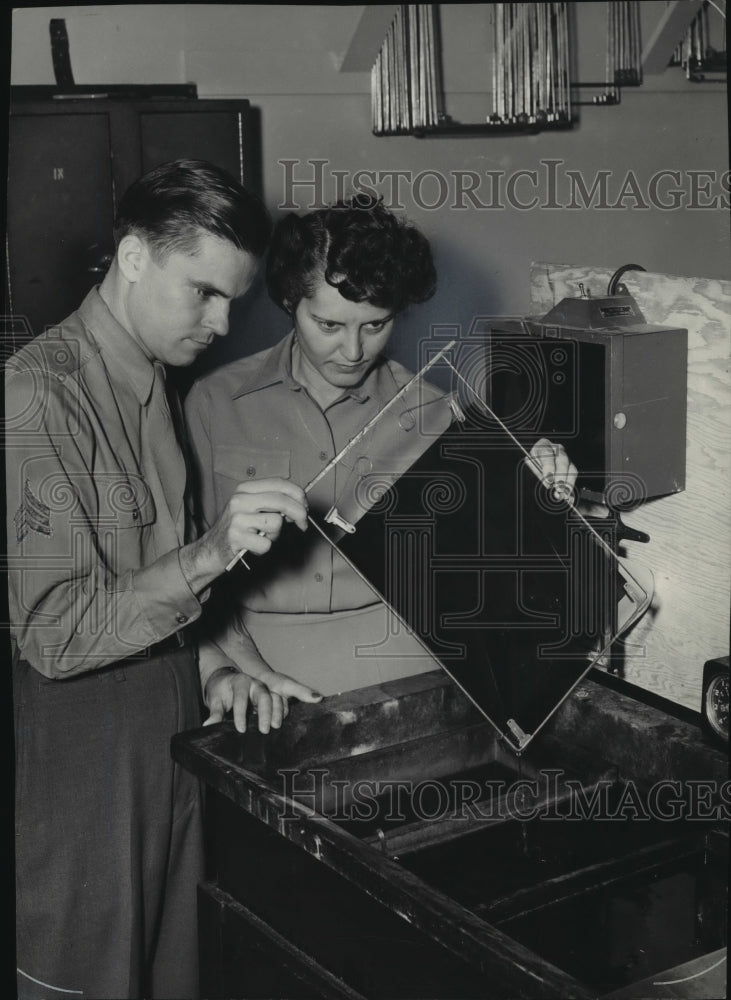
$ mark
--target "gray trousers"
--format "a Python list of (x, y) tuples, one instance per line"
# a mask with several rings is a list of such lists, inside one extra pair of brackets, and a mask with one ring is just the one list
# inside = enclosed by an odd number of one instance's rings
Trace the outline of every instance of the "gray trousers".
[(92, 998), (167, 998), (185, 1000), (198, 995), (196, 886), (203, 873), (200, 782), (172, 762), (169, 745), (173, 733), (200, 725), (200, 688), (193, 650), (188, 646), (143, 659), (129, 660), (72, 679), (48, 680), (16, 655), (13, 666), (16, 757), (16, 905), (18, 995), (21, 1000)]

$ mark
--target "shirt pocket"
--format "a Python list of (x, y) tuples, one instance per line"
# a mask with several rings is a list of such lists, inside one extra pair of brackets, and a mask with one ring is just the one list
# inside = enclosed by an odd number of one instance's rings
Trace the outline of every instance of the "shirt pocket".
[(99, 528), (112, 527), (116, 529), (140, 528), (155, 523), (157, 513), (151, 490), (143, 478), (132, 473), (124, 476), (97, 474), (94, 479), (97, 487), (99, 508), (98, 521)]
[(228, 501), (238, 484), (255, 480), (276, 477), (284, 479), (290, 479), (290, 450), (259, 449), (246, 445), (237, 446), (225, 445), (217, 445), (214, 449), (213, 463), (216, 496), (219, 512)]

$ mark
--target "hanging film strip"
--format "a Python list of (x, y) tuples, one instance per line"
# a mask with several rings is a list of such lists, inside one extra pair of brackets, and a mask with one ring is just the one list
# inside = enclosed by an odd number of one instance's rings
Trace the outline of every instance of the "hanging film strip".
[(571, 121), (570, 47), (567, 2), (553, 3), (498, 3), (493, 5), (492, 86), (493, 109), (488, 121), (495, 124), (546, 126), (559, 123), (565, 125)]
[(619, 104), (621, 97), (621, 87), (638, 86), (642, 83), (641, 36), (639, 4), (638, 0), (609, 0), (606, 4), (606, 43), (605, 82), (603, 92), (592, 97), (592, 103), (599, 105)]
[(550, 3), (497, 3), (489, 5), (491, 12), (490, 36), (487, 41), (492, 60), (492, 112), (482, 122), (464, 123), (453, 121), (445, 110), (441, 74), (438, 5), (400, 5), (389, 28), (372, 70), (371, 84), (373, 133), (379, 136), (412, 134), (418, 136), (448, 134), (535, 132), (552, 128), (570, 128), (572, 123), (570, 66), (571, 56), (568, 2)]
[(716, 20), (715, 28), (719, 27), (718, 14), (724, 21), (726, 17), (725, 3), (705, 1), (698, 13), (689, 26), (683, 39), (678, 43), (669, 65), (682, 67), (688, 80), (695, 82), (725, 82), (727, 67), (727, 51), (716, 47), (717, 36), (722, 33), (713, 30), (714, 26), (711, 21), (712, 15)]
[(381, 49), (372, 68), (371, 84), (372, 106), (372, 128), (375, 135), (411, 134), (417, 128), (436, 126), (442, 116), (442, 101), (439, 74), (437, 5), (400, 5), (389, 27)]

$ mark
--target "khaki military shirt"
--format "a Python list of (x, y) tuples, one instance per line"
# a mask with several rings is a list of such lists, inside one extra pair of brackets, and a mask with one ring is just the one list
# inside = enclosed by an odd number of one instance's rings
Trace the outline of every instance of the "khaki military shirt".
[(116, 322), (96, 289), (91, 291), (77, 312), (21, 349), (6, 364), (6, 446), (10, 630), (25, 660), (48, 677), (63, 677), (111, 664), (160, 641), (201, 616), (201, 603), (188, 585), (179, 565), (178, 553), (185, 474), (183, 467), (178, 498), (169, 481), (183, 462), (173, 433), (167, 461), (154, 469), (143, 431), (153, 387), (154, 367), (127, 331)]
[[(358, 387), (347, 392), (324, 411), (293, 377), (291, 359), (293, 337), (292, 333), (274, 347), (225, 366), (195, 383), (186, 399), (185, 410), (204, 530), (214, 522), (239, 482), (273, 476), (286, 477), (304, 488), (411, 379), (411, 373), (398, 363), (383, 359)], [(379, 598), (342, 557), (312, 527), (304, 534), (290, 525), (264, 559), (255, 561), (250, 572), (236, 572), (218, 583), (227, 587), (236, 610), (285, 613), (325, 613), (372, 606)], [(364, 455), (352, 452), (308, 493), (310, 511), (322, 518), (334, 507), (351, 517), (353, 484)], [(399, 407), (385, 436), (391, 453), (406, 453), (418, 434), (419, 420)], [(420, 401), (437, 417), (435, 433), (442, 433), (452, 418), (442, 393), (427, 383), (419, 384)], [(377, 469), (382, 453), (369, 460), (369, 471)], [(430, 440), (422, 439), (418, 451), (424, 450)], [(375, 451), (383, 453), (383, 440)], [(383, 468), (392, 469), (390, 459)]]

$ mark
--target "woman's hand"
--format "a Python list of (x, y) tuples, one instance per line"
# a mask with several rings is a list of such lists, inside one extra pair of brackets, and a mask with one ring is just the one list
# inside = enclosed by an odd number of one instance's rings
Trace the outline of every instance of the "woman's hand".
[(226, 714), (232, 710), (235, 728), (242, 733), (246, 731), (248, 711), (250, 704), (258, 717), (258, 728), (261, 733), (268, 733), (271, 728), (278, 729), (289, 712), (288, 699), (293, 697), (305, 702), (319, 702), (323, 696), (318, 692), (286, 675), (269, 670), (262, 679), (257, 679), (232, 666), (219, 668), (208, 678), (205, 688), (205, 700), (210, 713), (203, 725), (209, 725), (223, 721)]
[(561, 444), (555, 444), (546, 438), (541, 438), (533, 446), (530, 452), (531, 461), (526, 460), (529, 467), (546, 488), (552, 490), (555, 499), (573, 500), (574, 487), (578, 471)]

